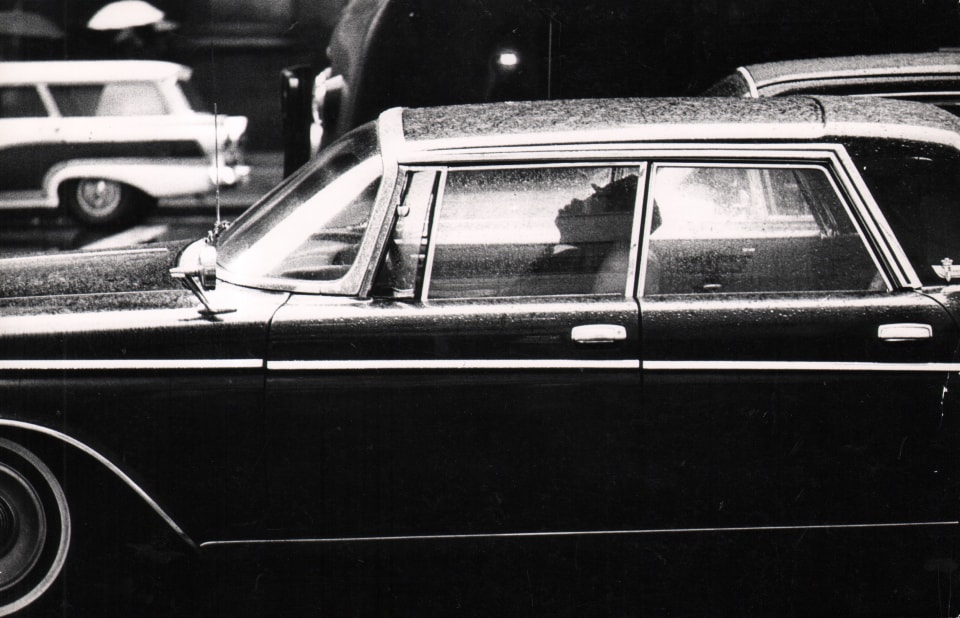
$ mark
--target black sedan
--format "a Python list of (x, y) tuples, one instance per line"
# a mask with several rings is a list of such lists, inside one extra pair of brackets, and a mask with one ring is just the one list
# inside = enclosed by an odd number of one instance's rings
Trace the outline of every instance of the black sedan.
[[(300, 606), (307, 615), (662, 615), (949, 614), (958, 571), (960, 409), (955, 395), (960, 341), (960, 119), (931, 105), (882, 99), (788, 97), (756, 100), (721, 98), (526, 102), (426, 109), (392, 109), (343, 137), (234, 222), (193, 243), (0, 260), (0, 615), (41, 607), (61, 593), (65, 573), (99, 547), (70, 540), (107, 521), (115, 538), (134, 523), (153, 524), (163, 547), (238, 569), (296, 555), (315, 575), (315, 603)], [(118, 513), (121, 498), (142, 508)]]

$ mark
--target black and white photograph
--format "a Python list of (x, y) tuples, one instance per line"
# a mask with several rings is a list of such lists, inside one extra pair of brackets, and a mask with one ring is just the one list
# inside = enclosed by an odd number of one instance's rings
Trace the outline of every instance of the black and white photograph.
[(960, 2), (956, 0), (0, 0), (0, 618), (341, 618), (960, 617)]

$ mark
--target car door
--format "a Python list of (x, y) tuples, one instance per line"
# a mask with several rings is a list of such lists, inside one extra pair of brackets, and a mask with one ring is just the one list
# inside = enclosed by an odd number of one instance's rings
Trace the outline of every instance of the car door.
[(272, 321), (267, 408), (274, 531), (289, 537), (335, 540), (417, 538), (446, 539), (607, 530), (622, 527), (630, 501), (627, 458), (632, 447), (631, 426), (639, 396), (638, 311), (632, 285), (640, 222), (633, 213), (646, 168), (635, 162), (548, 165), (510, 164), (453, 168), (409, 168), (397, 198), (395, 226), (370, 298), (340, 298), (294, 295)]
[(942, 306), (917, 289), (909, 288), (890, 265), (894, 250), (874, 236), (881, 227), (833, 156), (795, 152), (796, 159), (703, 159), (664, 161), (652, 165), (641, 284), (643, 403), (640, 423), (645, 466), (643, 501), (659, 506), (646, 512), (642, 525), (648, 529), (686, 531), (676, 538), (706, 544), (686, 557), (719, 566), (750, 562), (766, 591), (781, 590), (784, 608), (833, 612), (874, 584), (883, 591), (860, 600), (881, 608), (895, 596), (916, 593), (903, 572), (924, 577), (925, 585), (935, 587), (941, 558), (952, 550), (943, 539), (956, 527), (955, 460), (956, 412), (943, 402), (958, 340), (957, 327)]

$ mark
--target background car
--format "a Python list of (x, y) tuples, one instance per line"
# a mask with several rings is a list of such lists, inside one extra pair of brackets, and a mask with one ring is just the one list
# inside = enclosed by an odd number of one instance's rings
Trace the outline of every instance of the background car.
[(797, 94), (826, 94), (887, 97), (925, 102), (937, 105), (960, 116), (960, 50), (927, 53), (863, 55), (793, 60), (745, 65), (704, 92), (708, 96), (736, 96), (753, 98)]
[(118, 226), (140, 218), (159, 198), (210, 193), (219, 186), (232, 186), (243, 181), (250, 169), (243, 164), (242, 140), (248, 123), (245, 117), (215, 115), (193, 108), (189, 96), (190, 69), (179, 64), (156, 61), (47, 61), (43, 62), (3, 62), (0, 71), (0, 208), (54, 208), (62, 206), (82, 223), (93, 226)]
[[(583, 615), (927, 615), (941, 613), (944, 589), (957, 586), (960, 409), (952, 383), (960, 369), (958, 208), (959, 119), (933, 106), (895, 100), (835, 97), (699, 98), (526, 102), (390, 111), (341, 138), (230, 225), (192, 243), (0, 260), (0, 504), (11, 516), (0, 518), (0, 610), (82, 608), (127, 593), (93, 564), (125, 565), (136, 556), (178, 556), (163, 592), (142, 598), (175, 599), (184, 586), (196, 585), (197, 614), (398, 615)], [(189, 557), (199, 555), (210, 580), (193, 577)], [(242, 581), (217, 598), (207, 582)]]

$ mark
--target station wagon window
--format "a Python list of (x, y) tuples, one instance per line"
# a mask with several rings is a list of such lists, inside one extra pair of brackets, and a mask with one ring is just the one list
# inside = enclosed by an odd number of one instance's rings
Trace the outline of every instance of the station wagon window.
[(13, 118), (44, 117), (48, 115), (41, 98), (34, 87), (9, 87), (0, 89), (0, 118)]
[(156, 85), (150, 82), (121, 82), (119, 83), (75, 85), (51, 85), (49, 89), (62, 116), (69, 117), (161, 115), (168, 113), (160, 93)]
[(433, 230), (433, 258), (428, 273), (429, 299), (551, 295), (626, 294), (630, 251), (638, 183), (643, 168), (634, 166), (527, 167), (449, 170)]
[(817, 166), (781, 167), (658, 165), (654, 171), (644, 287), (644, 294), (674, 294), (866, 290), (882, 284), (876, 267), (827, 172)]

